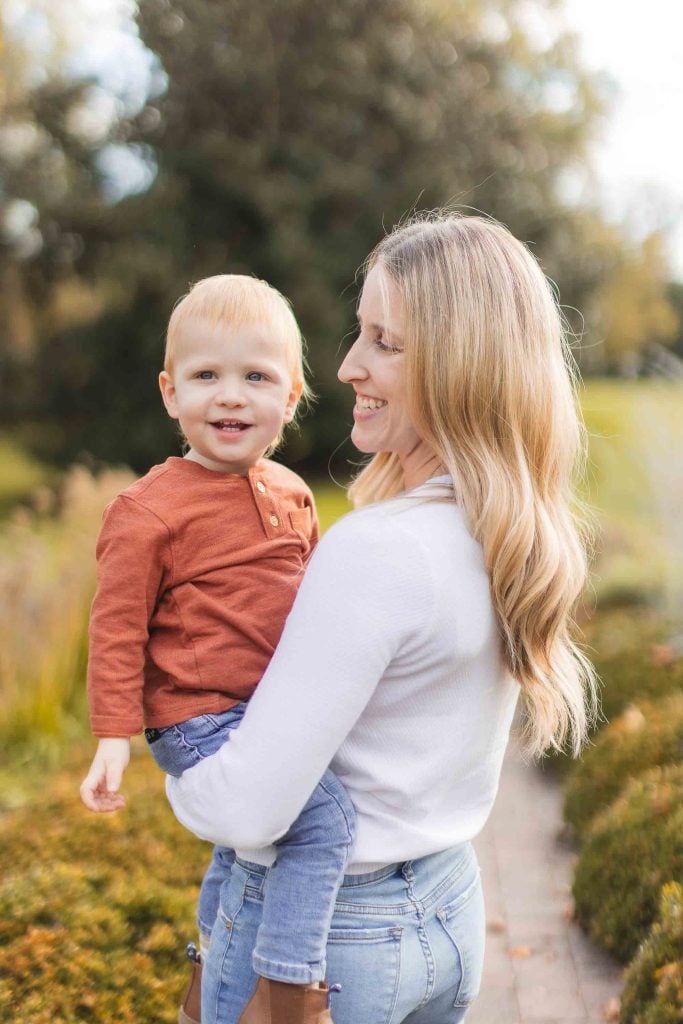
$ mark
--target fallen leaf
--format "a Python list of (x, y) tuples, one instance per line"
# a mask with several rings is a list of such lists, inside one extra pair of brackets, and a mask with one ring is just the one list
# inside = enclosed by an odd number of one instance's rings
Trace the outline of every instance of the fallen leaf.
[(507, 924), (503, 917), (499, 916), (493, 916), (487, 920), (487, 930), (492, 933), (503, 933), (507, 928)]
[(602, 1018), (607, 1022), (615, 1022), (619, 1020), (620, 1012), (620, 1001), (618, 997), (613, 997), (601, 1006), (601, 1012)]
[(517, 946), (509, 949), (509, 956), (513, 959), (525, 959), (530, 957), (533, 952), (531, 948), (527, 946)]

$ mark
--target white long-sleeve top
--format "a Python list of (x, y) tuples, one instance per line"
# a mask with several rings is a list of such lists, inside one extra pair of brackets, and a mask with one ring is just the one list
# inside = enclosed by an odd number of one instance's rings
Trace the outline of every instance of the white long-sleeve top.
[(493, 805), (519, 687), (506, 668), (481, 548), (469, 533), (462, 511), (453, 500), (449, 477), (441, 477), (401, 497), (348, 514), (326, 533), (313, 555), (275, 653), (241, 723), (220, 751), (166, 784), (168, 797), (179, 820), (198, 836), (235, 849), (247, 859), (268, 865), (276, 856), (271, 843), (284, 834), (297, 817), (328, 765), (344, 784), (357, 810), (357, 835), (347, 871), (369, 871), (386, 864), (421, 857), (469, 840), (481, 830)]

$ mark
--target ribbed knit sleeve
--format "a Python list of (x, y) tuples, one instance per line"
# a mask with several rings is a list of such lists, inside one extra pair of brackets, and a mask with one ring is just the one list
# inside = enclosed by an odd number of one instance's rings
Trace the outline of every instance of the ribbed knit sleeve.
[(161, 587), (171, 578), (172, 569), (168, 530), (160, 518), (127, 496), (120, 496), (106, 509), (96, 549), (98, 585), (91, 612), (89, 636), (88, 695), (92, 731), (98, 737), (128, 737), (140, 732), (143, 726), (142, 695), (144, 680), (145, 650), (149, 637), (148, 628)]
[(179, 820), (200, 837), (243, 850), (257, 850), (282, 836), (299, 814), (334, 755), (372, 697), (390, 662), (419, 650), (433, 610), (434, 590), (427, 559), (414, 535), (402, 532), (399, 514), (380, 522), (361, 511), (347, 516), (326, 533), (314, 552), (275, 654), (247, 710), (243, 722), (219, 752), (167, 784), (168, 797)]

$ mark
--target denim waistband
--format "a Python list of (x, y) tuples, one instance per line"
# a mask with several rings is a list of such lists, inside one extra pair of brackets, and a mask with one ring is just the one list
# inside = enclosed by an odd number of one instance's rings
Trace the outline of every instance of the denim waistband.
[[(474, 868), (473, 877), (478, 875), (478, 867), (474, 850), (470, 842), (466, 842), (456, 847), (411, 860), (393, 863), (369, 873), (345, 875), (338, 895), (337, 906), (360, 904), (369, 899), (374, 901), (366, 906), (368, 910), (374, 906), (381, 887), (385, 910), (389, 905), (395, 913), (413, 909), (416, 898), (426, 910), (439, 899), (468, 869)], [(234, 861), (236, 866), (250, 876), (251, 887), (261, 891), (267, 870), (265, 866), (238, 858)], [(409, 888), (412, 895), (406, 899)]]

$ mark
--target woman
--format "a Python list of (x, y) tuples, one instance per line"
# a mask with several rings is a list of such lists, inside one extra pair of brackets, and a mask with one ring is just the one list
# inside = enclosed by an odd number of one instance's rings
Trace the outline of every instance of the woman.
[[(342, 986), (331, 1007), (335, 1024), (454, 1024), (462, 1020), (479, 987), (484, 945), (484, 910), (472, 838), (482, 829), (492, 805), (519, 690), (525, 706), (528, 748), (535, 753), (570, 742), (578, 751), (595, 701), (592, 669), (570, 638), (571, 614), (586, 579), (585, 553), (573, 514), (571, 481), (583, 440), (560, 315), (550, 287), (529, 251), (502, 226), (484, 219), (444, 213), (415, 219), (384, 238), (370, 256), (358, 314), (359, 333), (338, 374), (356, 393), (352, 439), (360, 450), (375, 455), (350, 488), (357, 510), (330, 529), (313, 556), (274, 658), (230, 744), (169, 785), (169, 797), (180, 820), (200, 836), (239, 850), (204, 969), (202, 1020), (207, 1024), (276, 1024), (252, 974), (251, 954), (274, 842), (290, 827), (330, 761), (357, 809), (357, 836), (327, 945), (327, 979)], [(302, 1011), (301, 1022), (331, 1020), (327, 1013)]]

